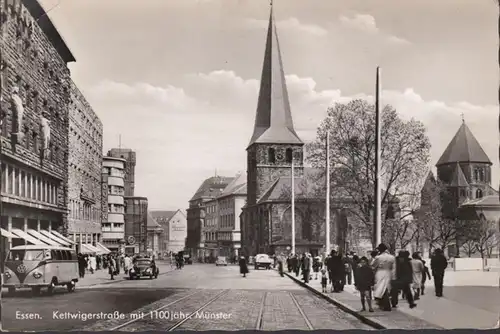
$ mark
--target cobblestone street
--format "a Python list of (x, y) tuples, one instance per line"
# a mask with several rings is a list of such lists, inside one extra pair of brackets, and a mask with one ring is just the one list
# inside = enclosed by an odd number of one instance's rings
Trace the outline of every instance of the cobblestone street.
[[(282, 278), (273, 270), (252, 270), (246, 278), (241, 277), (237, 266), (218, 267), (210, 264), (196, 264), (185, 267), (182, 271), (174, 270), (154, 280), (118, 281), (114, 283), (90, 286), (70, 294), (62, 290), (53, 297), (32, 297), (26, 292), (4, 299), (2, 319), (6, 330), (117, 330), (121, 331), (184, 330), (234, 330), (253, 329), (272, 330), (295, 329), (372, 329), (356, 318), (346, 313), (324, 300), (317, 297), (287, 278)], [(82, 319), (81, 314), (85, 313), (94, 317), (101, 312), (108, 314), (115, 312), (121, 316), (113, 319)], [(19, 314), (38, 314), (41, 319), (20, 319)], [(61, 316), (54, 315), (54, 311), (68, 312), (71, 319), (61, 319)], [(47, 298), (51, 298), (51, 304), (46, 306)]]

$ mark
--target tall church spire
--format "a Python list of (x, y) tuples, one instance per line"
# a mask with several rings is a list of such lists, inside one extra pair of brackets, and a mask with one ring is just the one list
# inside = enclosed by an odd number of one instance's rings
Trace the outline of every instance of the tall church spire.
[(267, 38), (262, 71), (257, 109), (254, 129), (252, 137), (249, 144), (249, 147), (255, 143), (298, 144), (303, 144), (294, 129), (289, 100), (277, 34), (273, 11), (273, 4), (271, 0), (271, 6)]

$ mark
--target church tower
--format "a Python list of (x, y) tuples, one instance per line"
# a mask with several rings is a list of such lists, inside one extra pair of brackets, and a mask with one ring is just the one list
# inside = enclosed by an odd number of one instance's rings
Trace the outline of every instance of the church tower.
[(469, 199), (477, 199), (489, 195), (493, 191), (491, 187), (491, 168), (492, 164), (485, 152), (464, 121), (436, 164), (437, 169), (438, 179), (446, 185), (452, 198), (449, 208), (445, 208), (449, 214), (456, 212), (456, 209), (465, 201)]
[(253, 134), (247, 149), (247, 206), (255, 205), (259, 198), (268, 187), (281, 176), (291, 176), (292, 159), (295, 169), (295, 176), (301, 176), (303, 172), (303, 143), (295, 132), (292, 117), (281, 56), (273, 10), (271, 2), (271, 9), (260, 86), (256, 116)]

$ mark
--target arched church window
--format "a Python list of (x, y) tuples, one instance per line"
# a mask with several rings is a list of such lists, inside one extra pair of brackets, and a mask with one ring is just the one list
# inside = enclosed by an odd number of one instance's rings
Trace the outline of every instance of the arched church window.
[(291, 148), (287, 148), (286, 151), (286, 162), (288, 163), (292, 163), (293, 157), (293, 150)]
[(465, 197), (466, 196), (466, 192), (465, 189), (460, 189), (460, 195), (461, 197)]
[(479, 181), (479, 171), (480, 170), (476, 169), (474, 171), (474, 177), (475, 181)]
[(275, 154), (275, 149), (273, 148), (269, 148), (268, 151), (268, 158), (270, 163), (275, 163), (276, 159)]
[(477, 189), (476, 192), (476, 198), (481, 198), (483, 197), (483, 193), (481, 189)]
[(480, 181), (484, 182), (485, 180), (485, 173), (484, 169), (480, 169)]

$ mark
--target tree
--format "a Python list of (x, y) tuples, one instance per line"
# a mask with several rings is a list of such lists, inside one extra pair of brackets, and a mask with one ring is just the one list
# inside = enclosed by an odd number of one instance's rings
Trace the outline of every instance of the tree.
[(497, 246), (498, 238), (498, 232), (492, 221), (482, 220), (476, 223), (477, 227), (476, 228), (477, 238), (476, 249), (480, 254), (482, 258), (489, 257), (491, 256), (493, 249)]
[[(314, 167), (325, 168), (325, 146), (326, 132), (330, 134), (331, 187), (336, 191), (344, 193), (351, 200), (350, 212), (356, 216), (367, 231), (371, 231), (373, 224), (375, 172), (375, 119), (374, 106), (363, 100), (358, 99), (345, 104), (337, 104), (329, 109), (326, 119), (321, 123), (317, 131), (317, 140), (307, 145), (308, 159)], [(413, 185), (424, 177), (430, 157), (430, 144), (424, 125), (420, 122), (413, 119), (407, 121), (400, 118), (395, 109), (390, 106), (385, 106), (382, 111), (381, 138), (381, 178), (383, 186), (382, 197), (382, 203), (388, 203), (396, 198), (405, 203), (412, 200), (401, 200), (409, 197), (418, 196)]]

